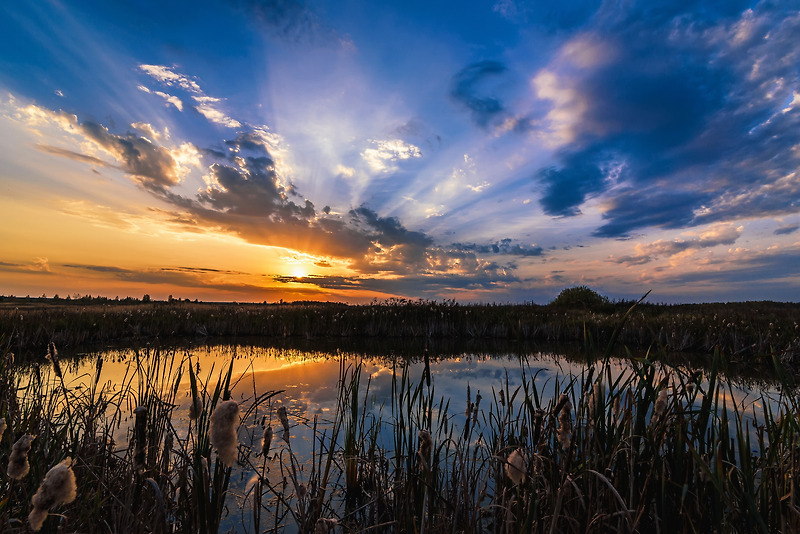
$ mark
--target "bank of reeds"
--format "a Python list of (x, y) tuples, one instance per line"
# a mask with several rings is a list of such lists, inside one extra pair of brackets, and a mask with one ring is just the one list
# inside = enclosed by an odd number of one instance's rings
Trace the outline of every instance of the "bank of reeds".
[[(86, 304), (43, 303), (28, 305), (3, 303), (0, 307), (0, 331), (10, 336), (11, 348), (21, 355), (54, 341), (58, 346), (75, 347), (85, 344), (126, 340), (142, 344), (156, 338), (208, 336), (220, 338), (251, 336), (310, 339), (329, 338), (524, 340), (554, 343), (581, 342), (588, 333), (597, 343), (607, 343), (631, 303), (606, 303), (600, 306), (458, 304), (451, 302), (395, 300), (361, 306), (331, 303), (260, 304), (209, 304), (180, 301), (142, 304)], [(742, 303), (675, 305), (642, 304), (628, 318), (618, 335), (619, 342), (632, 349), (645, 349), (652, 345), (668, 350), (708, 353), (719, 347), (731, 358), (745, 359), (766, 354), (778, 353), (800, 367), (800, 304), (772, 302), (746, 302)]]
[[(606, 354), (590, 354), (582, 372), (551, 384), (556, 394), (544, 397), (545, 387), (525, 361), (519, 362), (520, 381), (503, 380), (490, 391), (467, 391), (461, 400), (438, 395), (426, 353), (418, 366), (399, 360), (393, 368), (389, 396), (375, 397), (372, 380), (357, 363), (341, 361), (336, 409), (327, 419), (304, 419), (275, 403), (277, 392), (254, 392), (249, 398), (235, 399), (242, 416), (212, 415), (231, 398), (232, 365), (200, 374), (190, 357), (153, 350), (138, 353), (123, 384), (105, 384), (100, 359), (87, 386), (78, 388), (55, 375), (55, 365), (33, 367), (30, 374), (18, 372), (6, 350), (0, 364), (0, 414), (8, 426), (0, 441), (0, 531), (25, 533), (33, 495), (49, 469), (70, 457), (77, 486), (74, 501), (53, 506), (41, 531), (88, 532), (218, 532), (221, 525), (243, 532), (771, 532), (800, 530), (797, 474), (800, 445), (800, 398), (787, 381), (771, 399), (764, 393), (742, 400), (722, 377), (727, 357), (716, 350), (710, 370), (703, 374), (672, 368), (647, 357), (630, 359), (630, 366), (621, 371)], [(29, 453), (30, 471), (19, 479), (6, 475), (13, 443), (27, 435), (34, 436)], [(211, 437), (220, 420), (239, 428), (235, 455), (217, 452), (231, 440)], [(191, 419), (175, 407), (184, 400), (191, 408)], [(311, 436), (304, 447), (296, 439), (300, 430)], [(770, 355), (774, 366), (783, 369), (779, 354)], [(188, 400), (180, 385), (189, 377)], [(121, 430), (126, 443), (115, 441)]]

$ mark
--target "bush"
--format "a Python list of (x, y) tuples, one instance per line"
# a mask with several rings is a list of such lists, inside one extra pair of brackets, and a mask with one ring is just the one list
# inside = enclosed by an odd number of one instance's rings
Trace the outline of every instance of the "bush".
[(586, 286), (579, 286), (568, 288), (561, 291), (559, 295), (549, 305), (567, 308), (586, 309), (592, 309), (594, 310), (608, 306), (610, 302), (608, 298), (599, 294), (595, 291)]

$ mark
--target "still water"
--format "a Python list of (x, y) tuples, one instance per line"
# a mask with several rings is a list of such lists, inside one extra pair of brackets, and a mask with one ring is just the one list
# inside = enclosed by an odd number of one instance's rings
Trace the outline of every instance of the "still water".
[[(264, 424), (276, 430), (267, 468), (267, 477), (276, 488), (288, 475), (280, 466), (290, 453), (297, 459), (298, 480), (304, 480), (312, 468), (311, 459), (321, 444), (320, 435), (331, 432), (340, 404), (342, 373), (359, 373), (358, 417), (377, 427), (377, 442), (385, 451), (392, 446), (395, 428), (390, 409), (396, 393), (397, 377), (404, 373), (413, 384), (421, 386), (434, 402), (434, 426), (444, 418), (458, 430), (465, 426), (469, 403), (482, 399), (480, 407), (488, 413), (490, 405), (496, 408), (501, 389), (507, 402), (525, 381), (535, 388), (539, 405), (544, 408), (571, 381), (575, 381), (579, 392), (587, 371), (587, 363), (579, 356), (570, 356), (562, 350), (515, 346), (493, 347), (429, 347), (428, 372), (423, 354), (428, 347), (351, 347), (336, 343), (290, 345), (256, 341), (234, 344), (179, 344), (160, 347), (160, 358), (172, 358), (174, 368), (184, 368), (176, 396), (173, 422), (178, 439), (185, 437), (189, 426), (190, 384), (186, 368), (191, 365), (200, 381), (211, 391), (219, 377), (232, 364), (231, 398), (245, 406), (270, 391), (276, 394), (248, 414), (239, 427), (240, 458), (248, 458), (252, 462), (240, 462), (231, 482), (231, 509), (245, 509), (254, 465), (262, 465), (257, 453)], [(130, 370), (135, 359), (153, 353), (153, 349), (110, 348), (71, 355), (62, 353), (66, 383), (72, 387), (84, 387), (93, 379), (98, 359), (103, 361), (100, 383), (110, 390), (135, 382)], [(719, 396), (729, 409), (734, 403), (744, 412), (744, 424), (752, 430), (764, 403), (777, 405), (779, 390), (769, 382), (750, 377), (728, 377), (728, 386), (720, 390)], [(658, 381), (664, 376), (691, 375), (692, 364), (682, 360), (673, 364), (655, 363)], [(633, 371), (628, 359), (612, 359), (608, 369), (611, 379)], [(130, 417), (116, 429), (115, 439), (123, 448), (131, 433), (134, 418)], [(277, 411), (285, 407), (290, 423), (289, 441), (283, 439)], [(232, 513), (224, 523), (234, 529), (250, 520), (245, 515)], [(485, 419), (476, 419), (479, 430)]]

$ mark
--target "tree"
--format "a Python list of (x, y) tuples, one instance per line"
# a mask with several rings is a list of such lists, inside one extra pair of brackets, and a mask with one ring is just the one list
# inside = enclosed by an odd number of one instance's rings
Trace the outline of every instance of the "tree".
[(145, 303), (149, 303), (151, 300), (151, 298), (149, 294), (145, 294), (142, 299), (142, 302)]
[(553, 306), (568, 308), (585, 309), (596, 309), (604, 307), (610, 303), (608, 298), (600, 294), (586, 286), (578, 286), (562, 290), (558, 296), (550, 303)]

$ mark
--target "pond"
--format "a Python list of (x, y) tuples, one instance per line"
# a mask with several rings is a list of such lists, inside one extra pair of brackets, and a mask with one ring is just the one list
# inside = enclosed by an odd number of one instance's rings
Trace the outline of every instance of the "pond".
[[(167, 524), (196, 525), (205, 522), (224, 531), (305, 531), (330, 518), (351, 532), (383, 524), (398, 532), (416, 525), (442, 523), (434, 510), (474, 514), (479, 529), (498, 528), (497, 506), (518, 502), (523, 481), (567, 473), (582, 454), (597, 459), (598, 465), (582, 472), (602, 472), (603, 482), (621, 486), (614, 491), (635, 501), (632, 491), (643, 482), (616, 463), (623, 450), (626, 458), (659, 454), (683, 455), (681, 462), (698, 463), (690, 480), (712, 477), (702, 462), (711, 464), (720, 442), (731, 441), (730, 456), (760, 455), (769, 444), (763, 430), (796, 406), (795, 397), (778, 384), (743, 376), (722, 377), (714, 367), (697, 370), (683, 358), (666, 364), (639, 357), (586, 362), (584, 356), (525, 346), (398, 346), (397, 341), (386, 345), (344, 349), (337, 341), (295, 344), (251, 340), (233, 344), (179, 344), (140, 348), (112, 348), (62, 356), (63, 386), (76, 398), (81, 392), (113, 400), (112, 433), (116, 454), (130, 463), (136, 448), (133, 411), (139, 403), (148, 405), (152, 432), (148, 430), (147, 460), (135, 476), (172, 489), (160, 490), (158, 506)], [(238, 458), (231, 470), (224, 470), (206, 439), (210, 414), (227, 396), (239, 405), (237, 424)], [(201, 502), (215, 508), (216, 518), (189, 517), (180, 509), (191, 504), (185, 495), (197, 490), (199, 480), (210, 489)], [(199, 419), (190, 418), (193, 378), (204, 409)], [(508, 471), (517, 450), (525, 459), (521, 480)], [(265, 428), (273, 429), (267, 456), (261, 453)]]

